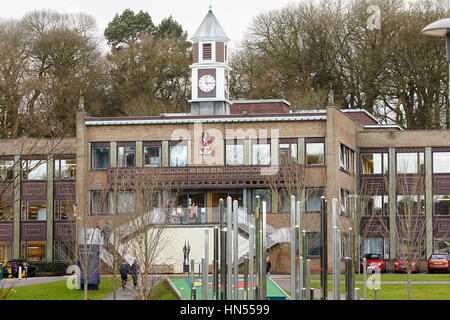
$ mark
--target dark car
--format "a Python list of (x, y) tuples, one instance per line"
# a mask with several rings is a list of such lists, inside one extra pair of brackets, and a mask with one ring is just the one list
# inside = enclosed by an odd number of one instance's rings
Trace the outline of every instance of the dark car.
[(439, 271), (448, 272), (450, 267), (450, 261), (448, 253), (433, 253), (428, 260), (428, 272), (430, 273), (434, 271)]
[[(366, 259), (366, 271), (371, 273), (378, 272), (386, 272), (386, 267), (385, 263), (381, 254), (369, 253), (370, 254), (365, 254), (364, 258)], [(363, 272), (363, 263), (361, 260), (360, 267), (361, 272)]]
[(25, 277), (32, 277), (36, 276), (37, 271), (37, 267), (35, 265), (31, 264), (27, 261), (22, 259), (14, 259), (16, 260), (11, 260), (7, 261), (6, 265), (3, 270), (3, 277), (6, 278), (18, 278), (19, 274), (19, 268), (21, 265), (22, 269), (22, 276)]

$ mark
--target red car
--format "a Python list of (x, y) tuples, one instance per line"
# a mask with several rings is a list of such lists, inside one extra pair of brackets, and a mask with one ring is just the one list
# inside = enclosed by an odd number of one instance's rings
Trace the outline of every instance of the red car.
[[(370, 254), (365, 254), (364, 258), (366, 259), (366, 271), (370, 273), (381, 272), (385, 272), (386, 270), (386, 266), (381, 254), (380, 254), (368, 253)], [(362, 273), (363, 271), (363, 263), (361, 260), (360, 269)]]
[(428, 272), (430, 273), (434, 271), (442, 271), (447, 272), (449, 271), (450, 261), (448, 253), (433, 253), (428, 260)]
[(408, 257), (410, 256), (412, 257), (411, 266), (411, 272), (417, 272), (417, 262), (418, 262), (415, 254), (413, 254), (401, 253), (399, 258), (394, 258), (394, 272), (407, 272), (407, 267), (409, 262)]

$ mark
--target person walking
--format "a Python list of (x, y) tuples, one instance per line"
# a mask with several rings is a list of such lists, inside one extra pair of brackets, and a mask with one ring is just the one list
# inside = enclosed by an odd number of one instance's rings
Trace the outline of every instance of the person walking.
[(136, 289), (137, 286), (137, 277), (139, 272), (138, 268), (137, 261), (135, 258), (134, 261), (132, 265), (131, 266), (131, 273), (133, 280), (133, 284)]
[(121, 276), (122, 282), (122, 288), (125, 289), (127, 282), (128, 278), (128, 274), (130, 270), (130, 266), (129, 265), (126, 261), (127, 260), (123, 260), (122, 265), (121, 263), (120, 269), (119, 271)]
[(267, 257), (266, 262), (266, 272), (268, 278), (270, 275), (271, 264), (270, 259), (271, 258)]

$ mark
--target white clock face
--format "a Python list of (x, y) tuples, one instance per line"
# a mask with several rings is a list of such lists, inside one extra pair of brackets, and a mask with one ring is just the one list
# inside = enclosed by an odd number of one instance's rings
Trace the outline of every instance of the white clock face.
[(216, 83), (214, 77), (210, 75), (206, 74), (208, 75), (203, 75), (199, 80), (199, 89), (206, 93), (212, 91), (215, 87)]

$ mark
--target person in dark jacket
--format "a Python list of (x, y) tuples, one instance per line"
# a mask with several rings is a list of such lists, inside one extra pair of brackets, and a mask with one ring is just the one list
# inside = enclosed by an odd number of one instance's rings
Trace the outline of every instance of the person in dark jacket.
[(137, 277), (139, 272), (137, 262), (135, 258), (134, 261), (132, 265), (131, 266), (131, 273), (133, 280), (133, 284), (136, 289), (137, 285)]
[(271, 258), (267, 257), (266, 262), (266, 271), (268, 278), (270, 275), (271, 264), (270, 259)]
[(119, 271), (121, 276), (122, 282), (122, 288), (125, 289), (128, 278), (128, 274), (130, 270), (130, 267), (128, 263), (124, 260), (123, 261), (121, 265)]

